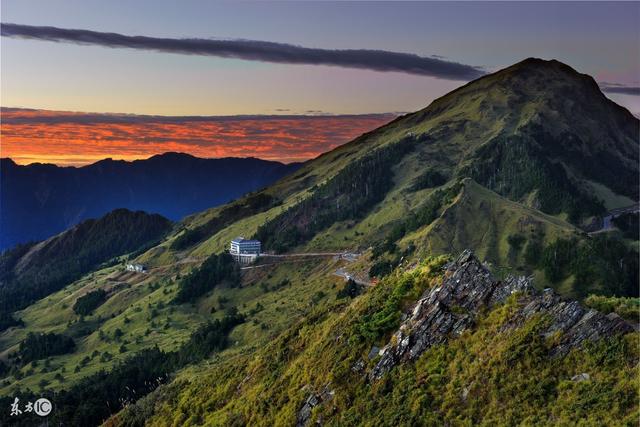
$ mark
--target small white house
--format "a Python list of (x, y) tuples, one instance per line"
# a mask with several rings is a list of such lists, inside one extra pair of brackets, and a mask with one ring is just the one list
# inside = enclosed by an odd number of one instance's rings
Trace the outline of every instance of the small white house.
[(146, 272), (146, 269), (144, 265), (140, 264), (127, 264), (126, 267), (126, 271), (142, 273)]

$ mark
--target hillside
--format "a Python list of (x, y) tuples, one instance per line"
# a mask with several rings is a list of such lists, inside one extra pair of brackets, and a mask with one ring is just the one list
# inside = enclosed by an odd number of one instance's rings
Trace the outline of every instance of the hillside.
[(529, 244), (533, 242), (550, 243), (561, 237), (567, 238), (584, 234), (566, 222), (516, 202), (511, 201), (481, 186), (467, 177), (456, 197), (430, 225), (406, 236), (401, 243), (405, 245), (413, 245), (423, 249), (425, 253), (460, 253), (466, 248), (476, 248), (477, 256), (497, 266), (509, 267), (514, 271), (525, 271), (527, 267), (524, 255), (527, 250), (525, 243)]
[(263, 188), (298, 168), (299, 164), (285, 164), (252, 158), (203, 159), (180, 153), (165, 153), (148, 159), (129, 162), (108, 159), (83, 167), (60, 167), (49, 164), (18, 165), (9, 159), (0, 159), (0, 203), (3, 207), (0, 223), (0, 250), (7, 249), (19, 243), (45, 239), (75, 225), (85, 219), (101, 216), (116, 208), (124, 208), (160, 214), (172, 220), (180, 220), (185, 216), (201, 210), (226, 203), (248, 192)]
[[(426, 109), (402, 117), (304, 165), (300, 170), (262, 193), (281, 200), (283, 205), (266, 212), (260, 219), (252, 215), (247, 221), (243, 235), (258, 229), (248, 222), (270, 220), (263, 232), (290, 238), (291, 242), (275, 242), (273, 249), (281, 250), (302, 243), (318, 248), (346, 244), (333, 240), (346, 238), (348, 245), (366, 247), (379, 239), (385, 228), (402, 217), (406, 209), (416, 209), (433, 189), (451, 180), (470, 177), (483, 186), (511, 200), (580, 226), (609, 208), (633, 204), (638, 197), (636, 181), (640, 148), (637, 136), (640, 124), (629, 112), (613, 103), (602, 94), (593, 80), (556, 61), (529, 59), (504, 70), (477, 80), (435, 101)], [(187, 227), (205, 222), (218, 214), (213, 210), (194, 217)], [(423, 179), (434, 171), (441, 176), (436, 186)], [(336, 197), (340, 202), (331, 206), (321, 202)], [(310, 217), (321, 217), (308, 229)], [(386, 182), (365, 182), (378, 177)], [(227, 234), (215, 247), (220, 250)], [(354, 186), (343, 186), (351, 177)], [(357, 234), (344, 233), (344, 228)]]
[[(593, 80), (556, 61), (530, 59), (462, 86), (417, 112), (399, 118), (309, 162), (272, 185), (228, 203), (186, 217), (152, 247), (90, 270), (70, 284), (14, 313), (24, 325), (0, 332), (0, 360), (6, 366), (0, 386), (1, 405), (20, 390), (25, 396), (46, 395), (59, 403), (55, 420), (68, 420), (73, 425), (96, 425), (111, 416), (107, 425), (308, 425), (321, 419), (328, 425), (375, 425), (384, 419), (389, 425), (426, 424), (540, 424), (568, 423), (576, 415), (594, 425), (619, 425), (637, 418), (637, 333), (615, 313), (638, 323), (638, 241), (626, 219), (619, 228), (589, 235), (580, 228), (607, 210), (636, 202), (640, 121), (602, 95)], [(235, 236), (258, 237), (268, 252), (256, 265), (241, 268), (223, 253)], [(145, 264), (145, 274), (125, 270), (127, 261)], [(36, 351), (49, 342), (55, 343), (56, 352)], [(583, 305), (596, 306), (602, 314)]]
[(0, 258), (0, 310), (3, 321), (0, 330), (13, 323), (10, 317), (12, 312), (23, 308), (37, 300), (70, 284), (77, 279), (115, 257), (154, 244), (171, 229), (171, 222), (158, 214), (151, 215), (140, 211), (134, 212), (123, 209), (118, 209), (98, 219), (85, 221), (62, 233), (42, 242), (20, 246), (12, 250), (3, 252)]
[(637, 419), (638, 338), (619, 317), (603, 315), (573, 302), (564, 302), (551, 292), (536, 293), (525, 278), (498, 282), (469, 251), (450, 264), (433, 258), (409, 271), (401, 272), (352, 302), (339, 300), (315, 313), (254, 355), (236, 357), (186, 384), (178, 382), (162, 388), (116, 416), (109, 425), (129, 425), (137, 419), (160, 425), (315, 425), (411, 425), (526, 424), (545, 425), (572, 424), (577, 419), (592, 425), (620, 425)]

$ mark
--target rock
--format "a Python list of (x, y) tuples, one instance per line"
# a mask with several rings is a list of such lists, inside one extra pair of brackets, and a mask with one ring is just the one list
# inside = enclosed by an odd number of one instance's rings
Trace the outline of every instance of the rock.
[(485, 265), (481, 264), (471, 251), (466, 250), (454, 261), (447, 265), (442, 285), (424, 292), (387, 345), (380, 350), (381, 358), (369, 374), (369, 380), (377, 380), (399, 363), (415, 360), (431, 346), (443, 343), (453, 336), (458, 336), (474, 325), (476, 315), (484, 309), (503, 303), (514, 293), (520, 293), (524, 305), (503, 328), (503, 330), (519, 327), (536, 313), (545, 313), (553, 319), (542, 334), (548, 337), (560, 331), (561, 338), (551, 351), (551, 356), (561, 356), (586, 340), (594, 340), (614, 334), (632, 331), (631, 326), (618, 316), (606, 316), (594, 310), (585, 309), (577, 301), (565, 301), (549, 289), (538, 295), (531, 284), (531, 278), (519, 277), (509, 277), (503, 281), (496, 280)]
[(590, 380), (590, 375), (587, 373), (582, 373), (577, 375), (576, 375), (571, 378), (571, 381), (578, 382), (586, 381)]
[(329, 383), (323, 387), (319, 394), (312, 393), (308, 396), (298, 413), (296, 427), (302, 427), (306, 426), (311, 416), (312, 409), (323, 403), (333, 399), (335, 392), (329, 388)]
[(361, 359), (357, 361), (351, 368), (352, 371), (357, 373), (362, 371), (363, 370), (365, 366), (365, 362)]
[(370, 351), (368, 355), (368, 359), (371, 360), (378, 356), (380, 350), (377, 346), (373, 346)]
[(461, 392), (461, 397), (463, 401), (466, 401), (469, 394), (469, 389), (466, 387), (464, 387), (462, 393)]

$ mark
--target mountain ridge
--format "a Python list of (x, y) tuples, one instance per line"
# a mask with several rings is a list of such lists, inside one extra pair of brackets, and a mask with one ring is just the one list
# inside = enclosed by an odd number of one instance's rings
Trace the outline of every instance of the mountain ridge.
[[(10, 159), (3, 158), (0, 162), (0, 169), (2, 186), (1, 199), (3, 210), (0, 220), (1, 237), (0, 250), (31, 240), (40, 240), (60, 232), (82, 220), (103, 215), (116, 208), (126, 208), (162, 214), (174, 220), (206, 208), (224, 203), (269, 184), (298, 168), (299, 163), (285, 164), (253, 158), (202, 159), (183, 153), (168, 153), (141, 160), (129, 162), (105, 159), (83, 167), (61, 167), (51, 164), (38, 163), (25, 166), (18, 165)], [(249, 173), (236, 173), (241, 170)]]

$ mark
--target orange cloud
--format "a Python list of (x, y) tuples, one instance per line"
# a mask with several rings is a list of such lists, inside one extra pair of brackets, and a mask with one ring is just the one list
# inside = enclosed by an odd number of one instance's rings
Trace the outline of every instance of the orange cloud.
[(168, 151), (184, 152), (201, 157), (255, 157), (286, 162), (307, 160), (346, 142), (393, 119), (396, 115), (390, 114), (317, 116), (243, 116), (181, 117), (78, 113), (37, 110), (2, 108), (0, 132), (1, 141), (0, 152), (1, 157), (10, 157), (20, 164), (38, 162), (65, 165), (83, 165), (105, 158), (129, 160), (145, 158)]

